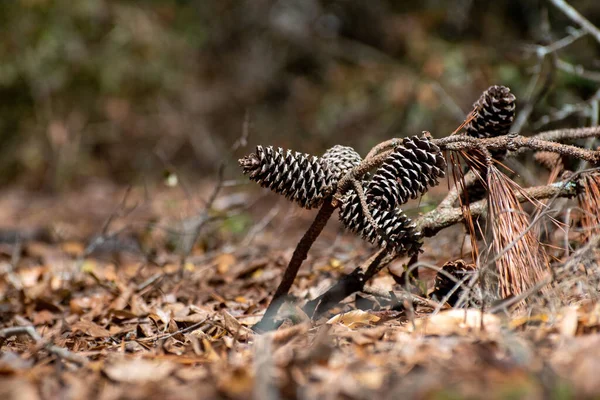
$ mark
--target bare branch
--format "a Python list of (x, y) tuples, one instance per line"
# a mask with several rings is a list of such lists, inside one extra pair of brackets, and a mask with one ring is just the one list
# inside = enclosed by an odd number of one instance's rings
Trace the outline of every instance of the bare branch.
[(558, 142), (566, 140), (573, 140), (600, 136), (600, 126), (595, 126), (591, 127), (570, 129), (561, 129), (549, 131), (542, 132), (535, 135), (534, 138), (541, 140), (554, 142)]
[[(587, 161), (594, 165), (600, 163), (600, 152), (581, 148), (540, 139), (537, 137), (526, 137), (514, 134), (507, 135), (484, 139), (478, 139), (466, 136), (457, 135), (431, 140), (443, 150), (457, 151), (488, 150), (504, 150), (517, 151), (523, 148), (538, 151), (547, 151), (576, 158)], [(596, 135), (600, 135), (600, 128), (596, 128), (594, 131)]]
[[(453, 208), (443, 208), (439, 207), (415, 220), (416, 227), (416, 231), (420, 232), (426, 237), (432, 237), (441, 230), (458, 223), (462, 222), (464, 218), (463, 210), (459, 207)], [(521, 202), (525, 202), (532, 199), (537, 200), (547, 199), (555, 197), (571, 197), (576, 195), (576, 185), (571, 182), (559, 182), (551, 185), (528, 188), (521, 191), (516, 192), (517, 199)], [(472, 218), (486, 213), (488, 207), (487, 200), (485, 199), (472, 203), (469, 207)]]
[(260, 322), (253, 326), (253, 330), (258, 331), (268, 331), (274, 329), (276, 325), (273, 320), (278, 310), (285, 300), (292, 285), (303, 262), (306, 258), (309, 250), (324, 228), (332, 214), (335, 208), (330, 200), (326, 200), (320, 209), (315, 219), (298, 244), (283, 275), (282, 280), (275, 293), (263, 317)]
[(553, 4), (562, 11), (565, 15), (584, 29), (591, 35), (600, 43), (600, 31), (597, 27), (584, 17), (580, 13), (564, 0), (548, 0)]

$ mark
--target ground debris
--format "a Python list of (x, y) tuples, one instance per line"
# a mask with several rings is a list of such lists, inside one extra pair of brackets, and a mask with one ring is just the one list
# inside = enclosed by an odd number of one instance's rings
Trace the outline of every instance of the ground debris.
[[(278, 314), (284, 321), (278, 330), (260, 335), (249, 329), (261, 318), (294, 243), (272, 241), (279, 234), (269, 225), (253, 238), (253, 247), (235, 246), (237, 238), (224, 235), (211, 248), (193, 247), (188, 258), (181, 262), (160, 231), (142, 240), (154, 242), (153, 260), (122, 247), (108, 258), (104, 252), (86, 253), (89, 242), (97, 233), (47, 242), (23, 241), (15, 258), (16, 244), (6, 244), (0, 256), (0, 344), (0, 398), (48, 399), (59, 398), (165, 398), (169, 399), (222, 398), (334, 398), (355, 399), (408, 397), (425, 398), (450, 396), (500, 398), (512, 396), (542, 399), (551, 391), (592, 397), (600, 394), (600, 387), (590, 372), (597, 369), (598, 330), (600, 326), (600, 304), (591, 297), (570, 295), (570, 304), (558, 308), (494, 314), (478, 308), (454, 309), (423, 297), (412, 303), (400, 300), (405, 288), (383, 270), (363, 293), (347, 299), (314, 322), (302, 311), (301, 302), (318, 296), (369, 256), (370, 248), (349, 236), (338, 236), (337, 226), (327, 228), (323, 235), (329, 242), (318, 243), (291, 290), (301, 306), (283, 306)], [(443, 265), (454, 244), (450, 236), (438, 235), (436, 245), (425, 244), (426, 261)], [(434, 290), (435, 275), (423, 272), (425, 292)], [(165, 218), (162, 207), (156, 206), (149, 219)], [(117, 218), (113, 223), (120, 227), (125, 223)]]

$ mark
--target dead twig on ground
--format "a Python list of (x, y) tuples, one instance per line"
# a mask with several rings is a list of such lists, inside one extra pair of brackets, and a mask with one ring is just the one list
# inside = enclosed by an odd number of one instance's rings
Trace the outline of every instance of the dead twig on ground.
[(89, 362), (86, 358), (71, 352), (67, 349), (50, 343), (47, 343), (31, 324), (27, 326), (17, 326), (0, 329), (0, 346), (8, 337), (25, 334), (32, 338), (35, 343), (58, 357), (83, 366)]
[(303, 307), (303, 311), (313, 319), (317, 318), (345, 298), (354, 293), (363, 289), (365, 284), (370, 279), (386, 265), (393, 260), (395, 255), (388, 253), (386, 249), (381, 249), (365, 262), (349, 274), (344, 276), (332, 287), (323, 294), (315, 299), (310, 301)]

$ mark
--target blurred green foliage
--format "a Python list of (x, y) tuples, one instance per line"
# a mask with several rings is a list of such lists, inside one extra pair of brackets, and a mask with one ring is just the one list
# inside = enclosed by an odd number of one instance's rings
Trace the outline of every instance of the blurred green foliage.
[[(57, 189), (77, 185), (95, 176), (130, 183), (141, 179), (159, 180), (163, 169), (176, 167), (203, 177), (211, 174), (222, 160), (232, 160), (250, 148), (231, 153), (231, 144), (243, 133), (245, 117), (249, 116), (249, 144), (271, 144), (316, 153), (335, 143), (349, 144), (364, 152), (368, 147), (392, 135), (407, 135), (429, 130), (438, 137), (453, 131), (478, 95), (490, 84), (508, 84), (520, 99), (527, 99), (528, 83), (537, 59), (524, 50), (527, 44), (548, 43), (564, 37), (571, 22), (544, 0), (495, 2), (426, 0), (413, 4), (388, 0), (177, 0), (130, 1), (124, 0), (13, 0), (0, 3), (0, 183), (21, 182), (33, 187)], [(599, 83), (557, 72), (551, 82), (552, 94), (543, 98), (532, 115), (532, 121), (566, 103), (581, 103), (596, 91)], [(598, 44), (586, 37), (573, 44), (573, 51), (561, 53), (563, 60), (598, 69)], [(600, 20), (600, 3), (589, 0), (572, 0), (572, 4), (594, 23)], [(576, 116), (560, 123), (584, 124), (590, 121)]]

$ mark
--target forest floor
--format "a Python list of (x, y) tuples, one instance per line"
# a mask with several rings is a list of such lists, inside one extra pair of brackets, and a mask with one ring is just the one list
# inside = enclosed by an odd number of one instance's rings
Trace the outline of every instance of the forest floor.
[[(210, 212), (183, 189), (162, 187), (128, 189), (94, 181), (81, 190), (54, 196), (7, 188), (0, 196), (0, 334), (0, 399), (108, 399), (313, 398), (336, 399), (409, 398), (432, 399), (477, 398), (505, 398), (562, 399), (600, 396), (600, 334), (600, 303), (585, 297), (559, 309), (542, 309), (526, 314), (515, 312), (488, 313), (480, 309), (436, 309), (427, 306), (391, 307), (378, 296), (355, 294), (320, 319), (312, 322), (298, 307), (284, 306), (280, 312), (286, 322), (276, 331), (260, 335), (250, 330), (264, 311), (297, 242), (315, 214), (297, 209), (275, 196), (239, 188), (228, 189), (216, 199)], [(372, 253), (373, 247), (342, 231), (334, 218), (312, 248), (291, 292), (302, 302), (323, 292)], [(456, 226), (426, 241), (422, 260), (439, 266), (459, 258), (465, 229)], [(369, 287), (402, 292), (393, 276), (407, 260), (400, 258), (369, 283)], [(187, 192), (209, 198), (212, 184), (188, 187)], [(434, 274), (424, 269), (420, 276), (430, 290)], [(196, 242), (189, 227), (201, 227)]]

